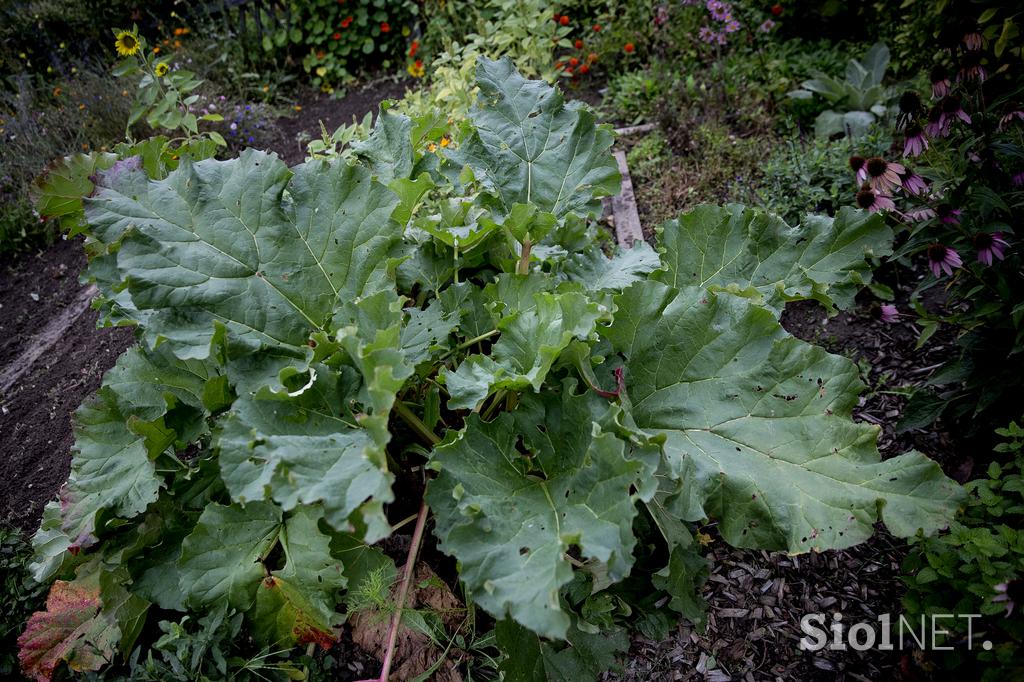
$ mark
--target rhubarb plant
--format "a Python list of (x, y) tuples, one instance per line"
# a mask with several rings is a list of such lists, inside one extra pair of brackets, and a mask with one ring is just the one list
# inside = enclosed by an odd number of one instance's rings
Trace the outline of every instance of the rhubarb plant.
[[(147, 623), (239, 616), (256, 645), (275, 651), (337, 642), (350, 600), (373, 575), (399, 574), (381, 544), (413, 509), (421, 508), (411, 558), (424, 523), (440, 551), (453, 560), (464, 601), (492, 618), (501, 668), (510, 680), (589, 679), (612, 665), (632, 624), (704, 619), (699, 591), (708, 567), (690, 531), (713, 519), (724, 541), (737, 546), (797, 553), (847, 547), (867, 539), (878, 521), (903, 538), (943, 528), (961, 503), (961, 490), (922, 454), (913, 451), (881, 462), (875, 443), (879, 428), (850, 418), (861, 386), (855, 364), (788, 335), (777, 320), (785, 302), (809, 299), (843, 309), (870, 278), (869, 258), (889, 254), (892, 236), (880, 217), (846, 208), (834, 219), (813, 216), (796, 228), (752, 208), (702, 206), (658, 228), (658, 248), (607, 249), (595, 213), (618, 183), (611, 131), (544, 82), (523, 79), (507, 59), (478, 66), (479, 100), (449, 146), (438, 146), (442, 128), (382, 109), (372, 133), (350, 155), (313, 159), (290, 169), (274, 155), (250, 149), (231, 161), (187, 159), (154, 177), (133, 157), (96, 167), (95, 190), (84, 201), (84, 233), (105, 324), (134, 324), (138, 341), (107, 374), (99, 391), (78, 410), (72, 473), (35, 534), (35, 578), (53, 582), (50, 610), (34, 616), (21, 640), (21, 662), (31, 678), (48, 679), (58, 663), (93, 671), (152, 645), (138, 637)], [(67, 620), (70, 599), (83, 605)]]

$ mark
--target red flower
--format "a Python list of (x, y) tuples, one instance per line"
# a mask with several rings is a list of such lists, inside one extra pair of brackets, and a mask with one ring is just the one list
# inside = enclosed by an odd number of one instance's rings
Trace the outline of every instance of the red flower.
[(381, 22), (380, 25), (380, 29), (382, 33), (389, 33), (391, 29), (391, 28), (388, 22)]
[(590, 69), (590, 67), (586, 64), (584, 64), (579, 67), (579, 73), (584, 75), (588, 73)]
[(635, 47), (633, 43), (629, 42), (624, 45), (624, 51), (627, 53), (632, 53), (635, 51)]
[(783, 5), (777, 3), (771, 7), (770, 12), (775, 16), (780, 16), (783, 11)]
[(600, 32), (601, 30), (601, 25), (597, 24), (596, 23), (593, 27), (593, 30), (596, 32)]
[(349, 16), (347, 17), (341, 21), (341, 27), (343, 28), (347, 28), (351, 24), (353, 20), (353, 16)]
[(573, 57), (569, 59), (569, 64), (574, 67), (578, 65), (579, 61), (576, 57)]
[(419, 47), (418, 41), (414, 40), (411, 45), (408, 54), (409, 58), (415, 57)]
[(553, 17), (553, 20), (557, 23), (560, 21), (561, 17), (562, 16), (558, 13), (555, 13)]
[(574, 44), (576, 49), (582, 49), (583, 45), (583, 41), (578, 39), (577, 39)]
[(560, 61), (556, 61), (554, 65), (554, 69), (558, 70), (562, 69), (564, 63)]
[(568, 16), (564, 15), (559, 18), (559, 22), (561, 26), (566, 26), (569, 24), (570, 20)]
[(336, 32), (332, 35), (332, 39), (338, 41), (336, 40), (340, 40), (341, 36), (342, 35), (338, 32)]

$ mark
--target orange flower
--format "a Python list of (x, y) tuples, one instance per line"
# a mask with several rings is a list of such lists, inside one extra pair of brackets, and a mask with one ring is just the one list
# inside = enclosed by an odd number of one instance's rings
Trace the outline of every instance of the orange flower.
[(592, 63), (597, 61), (598, 60), (598, 56), (596, 53), (590, 52), (587, 58), (588, 62)]
[(414, 58), (419, 48), (419, 44), (418, 41), (414, 40), (411, 45), (409, 51), (408, 55), (410, 58)]
[(562, 26), (566, 26), (569, 24), (570, 20), (568, 16), (566, 15), (562, 15), (559, 20), (560, 25)]
[(391, 29), (391, 28), (388, 22), (381, 22), (380, 25), (380, 29), (382, 33), (389, 33)]
[(575, 48), (578, 49), (582, 49), (583, 45), (583, 41), (578, 39), (577, 39), (574, 44)]
[(635, 51), (635, 47), (633, 43), (629, 42), (624, 45), (624, 51), (627, 53), (632, 53)]
[(579, 61), (576, 57), (572, 57), (569, 61), (570, 66), (574, 67), (578, 65)]
[(590, 67), (586, 64), (584, 64), (579, 67), (579, 73), (584, 75), (588, 73), (589, 73)]

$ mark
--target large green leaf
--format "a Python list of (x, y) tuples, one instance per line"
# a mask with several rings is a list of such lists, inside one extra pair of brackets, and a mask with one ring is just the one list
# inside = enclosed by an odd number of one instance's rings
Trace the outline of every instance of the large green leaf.
[(85, 226), (82, 202), (82, 198), (88, 195), (95, 189), (91, 177), (97, 172), (111, 167), (117, 160), (117, 154), (94, 152), (89, 154), (74, 154), (57, 161), (51, 169), (38, 180), (34, 188), (37, 194), (35, 206), (38, 213), (45, 218), (58, 220), (61, 227), (73, 235), (81, 231)]
[[(587, 398), (573, 396), (567, 386), (561, 405), (552, 406), (555, 413), (548, 422), (518, 428), (512, 415), (505, 413), (489, 424), (471, 414), (464, 430), (434, 450), (432, 464), (440, 473), (428, 486), (427, 499), (435, 513), (440, 548), (460, 561), (460, 578), (466, 583), (474, 600), (498, 619), (506, 614), (543, 636), (564, 638), (571, 621), (560, 605), (559, 591), (572, 577), (572, 566), (565, 553), (576, 545), (583, 556), (605, 563), (613, 580), (622, 579), (632, 566), (634, 499), (630, 492), (644, 466), (626, 457), (625, 442), (601, 430), (593, 420)], [(525, 438), (526, 456), (517, 449), (521, 433)]]
[(508, 57), (497, 61), (479, 58), (477, 69), (477, 83), (480, 89), (478, 102), (469, 113), (475, 132), (449, 157), (457, 163), (469, 166), (493, 199), (487, 204), (501, 215), (507, 215), (516, 203), (531, 204), (541, 211), (554, 214), (560, 218), (571, 212), (586, 213), (599, 211), (598, 197), (619, 192), (619, 174), (614, 159), (608, 152), (614, 136), (607, 126), (595, 126), (594, 114), (578, 101), (565, 104), (560, 92), (543, 81), (530, 81), (520, 75)]
[(261, 500), (274, 500), (286, 511), (301, 505), (322, 502), (328, 523), (340, 530), (351, 529), (351, 515), (357, 514), (358, 521), (374, 528), (388, 528), (381, 505), (392, 500), (390, 484), (393, 478), (387, 470), (383, 447), (368, 430), (356, 424), (353, 417), (345, 417), (342, 411), (351, 396), (343, 391), (341, 375), (324, 365), (313, 365), (310, 370), (315, 376), (314, 382), (297, 396), (243, 397), (238, 399), (230, 412), (220, 422), (215, 437), (222, 477), (233, 499), (240, 503)]
[(599, 248), (593, 247), (566, 259), (563, 269), (563, 273), (569, 281), (580, 283), (585, 289), (592, 292), (622, 289), (638, 281), (646, 279), (646, 275), (657, 268), (659, 264), (658, 254), (645, 242), (639, 242), (630, 248), (617, 250), (609, 259)]
[(477, 409), (491, 392), (499, 389), (521, 391), (532, 387), (534, 391), (539, 391), (553, 363), (574, 338), (586, 339), (590, 336), (601, 313), (596, 304), (588, 302), (585, 296), (573, 292), (561, 294), (541, 293), (534, 295), (534, 307), (525, 310), (510, 312), (498, 325), (501, 336), (489, 355), (474, 355), (465, 359), (454, 373), (445, 369), (442, 374), (451, 396), (448, 404), (450, 409)]
[(793, 338), (782, 329), (771, 312), (743, 298), (691, 288), (680, 291), (653, 281), (632, 286), (615, 298), (618, 310), (614, 325), (601, 331), (625, 358), (625, 380), (634, 420), (640, 428), (665, 434), (666, 475), (679, 483), (672, 503), (676, 514), (690, 521), (714, 517), (724, 538), (733, 545), (798, 552), (847, 547), (867, 539), (880, 517), (894, 534), (904, 537), (946, 526), (964, 494), (934, 463), (916, 451), (881, 462), (875, 444), (879, 427), (851, 421), (850, 415), (861, 387), (856, 366), (850, 361)]
[(75, 412), (75, 443), (70, 476), (60, 493), (62, 518), (61, 531), (69, 539), (69, 548), (75, 551), (95, 544), (97, 515), (105, 510), (120, 518), (130, 518), (142, 513), (151, 502), (155, 501), (163, 483), (149, 457), (144, 438), (128, 430), (125, 417), (117, 408), (111, 396), (102, 394), (89, 399)]
[(331, 556), (330, 547), (331, 538), (320, 531), (318, 525), (323, 511), (312, 507), (301, 507), (287, 520), (281, 533), (281, 542), (286, 562), (282, 569), (274, 571), (261, 582), (257, 595), (253, 616), (256, 638), (273, 647), (288, 647), (314, 642), (328, 649), (336, 640), (338, 635), (335, 630), (342, 618), (335, 611), (340, 591), (346, 584), (341, 562)]
[(264, 559), (275, 544), (281, 531), (281, 509), (272, 503), (252, 502), (244, 506), (210, 503), (203, 512), (195, 528), (183, 541), (179, 562), (180, 588), (191, 606), (211, 605), (226, 601), (238, 611), (247, 611), (255, 600), (258, 586), (265, 575)]
[(137, 308), (156, 310), (147, 320), (146, 332), (151, 341), (166, 340), (180, 357), (206, 358), (218, 327), (226, 328), (232, 346), (301, 346), (313, 332), (324, 329), (338, 305), (383, 286), (389, 250), (397, 240), (401, 228), (389, 218), (398, 200), (392, 192), (370, 178), (367, 170), (341, 162), (312, 161), (289, 170), (276, 156), (249, 149), (235, 160), (183, 163), (164, 180), (140, 182), (139, 171), (121, 173), (109, 181), (87, 205), (87, 215), (95, 231), (125, 233), (116, 261)]
[(734, 204), (724, 207), (702, 205), (661, 226), (659, 239), (662, 249), (662, 270), (653, 277), (676, 287), (694, 286), (728, 290), (780, 309), (785, 301), (815, 299), (827, 307), (849, 308), (860, 287), (871, 281), (872, 265), (865, 259), (891, 254), (893, 234), (881, 216), (845, 206), (834, 219), (819, 215), (808, 215), (800, 226), (790, 227), (780, 217)]

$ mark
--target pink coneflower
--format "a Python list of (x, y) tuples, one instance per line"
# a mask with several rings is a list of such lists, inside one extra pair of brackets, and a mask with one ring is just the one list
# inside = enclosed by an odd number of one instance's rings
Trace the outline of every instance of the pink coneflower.
[(977, 251), (977, 261), (985, 265), (991, 266), (995, 259), (1004, 260), (1005, 256), (1003, 250), (1010, 245), (1005, 240), (1002, 231), (996, 231), (991, 233), (980, 233), (974, 236), (974, 245)]
[(899, 100), (899, 113), (897, 117), (897, 121), (898, 125), (902, 126), (915, 118), (920, 114), (922, 107), (922, 103), (919, 95), (913, 91), (906, 91), (901, 96)]
[(883, 304), (872, 311), (881, 322), (889, 324), (895, 322), (898, 318), (899, 314), (895, 305), (887, 304)]
[(1024, 111), (1019, 110), (1015, 110), (1004, 115), (1000, 120), (998, 127), (1000, 131), (1015, 120), (1024, 121)]
[(931, 70), (930, 77), (932, 88), (933, 99), (940, 99), (949, 94), (951, 87), (951, 83), (949, 79), (947, 70), (941, 65), (937, 65)]
[(913, 123), (906, 127), (905, 134), (904, 157), (917, 157), (928, 148), (928, 142), (923, 130), (920, 125)]
[(867, 177), (867, 169), (866, 167), (867, 161), (864, 157), (855, 155), (850, 157), (848, 162), (851, 169), (855, 174), (857, 183), (859, 184), (864, 182)]
[(868, 211), (873, 213), (882, 210), (895, 210), (895, 204), (889, 196), (880, 193), (873, 189), (866, 183), (857, 194), (855, 199), (857, 206)]
[(970, 80), (975, 80), (980, 83), (985, 81), (987, 77), (987, 73), (981, 62), (982, 55), (977, 52), (968, 52), (963, 57), (956, 78), (957, 82), (962, 82)]
[(942, 223), (953, 225), (959, 225), (962, 212), (960, 209), (954, 209), (949, 203), (941, 203), (936, 208), (936, 214)]
[(962, 261), (959, 255), (955, 250), (940, 243), (935, 243), (928, 247), (927, 251), (929, 266), (931, 270), (936, 278), (940, 277), (942, 272), (951, 275), (954, 268), (958, 268), (962, 266)]
[(867, 178), (873, 188), (879, 192), (883, 192), (895, 189), (901, 185), (900, 175), (906, 172), (905, 167), (900, 164), (888, 162), (880, 157), (870, 157), (866, 162)]
[(767, 19), (759, 25), (758, 30), (763, 33), (770, 33), (774, 28), (776, 24), (771, 18)]
[(935, 211), (929, 207), (922, 207), (905, 212), (905, 217), (914, 222), (918, 222), (937, 217)]
[(967, 50), (972, 51), (976, 51), (982, 49), (983, 37), (979, 29), (976, 27), (969, 31), (963, 36), (962, 41)]
[(996, 603), (1006, 603), (1007, 607), (1006, 614), (1007, 616), (1011, 615), (1017, 603), (1024, 602), (1024, 580), (1018, 579), (1015, 579), (993, 586), (998, 594), (991, 600)]
[(903, 173), (899, 173), (901, 187), (907, 193), (913, 195), (919, 195), (927, 192), (928, 186), (924, 179), (919, 175), (908, 169)]
[(960, 98), (954, 95), (948, 95), (941, 101), (942, 115), (941, 124), (948, 127), (948, 123), (955, 119), (958, 119), (967, 124), (971, 124), (971, 118), (963, 109), (961, 103)]
[(940, 137), (946, 137), (949, 133), (949, 124), (943, 114), (942, 107), (937, 105), (933, 107), (929, 112), (928, 121), (925, 127), (925, 131), (928, 136), (933, 138)]

